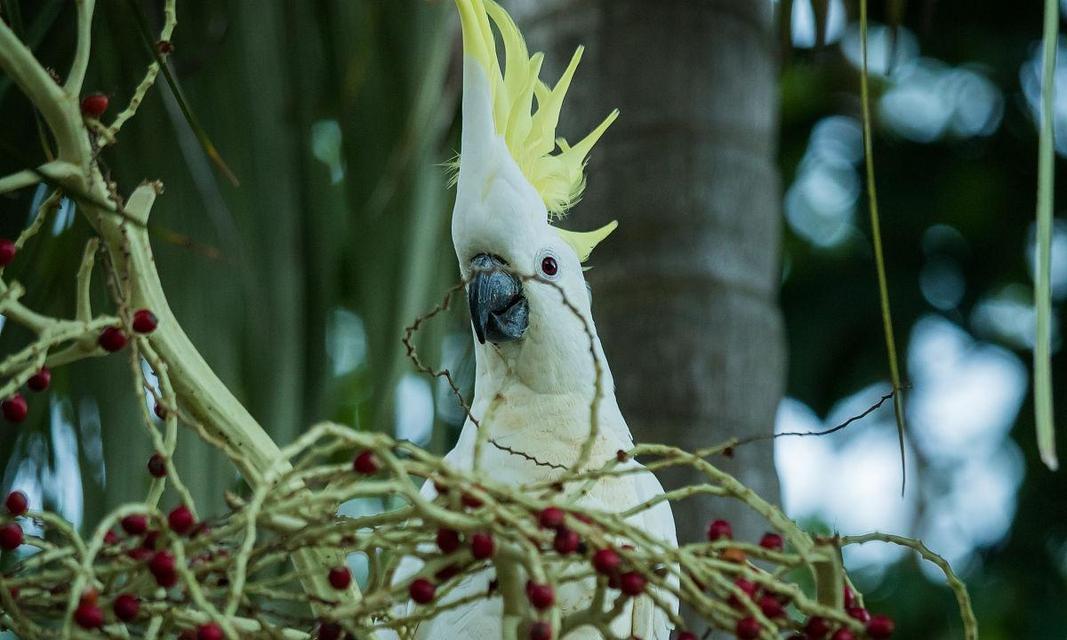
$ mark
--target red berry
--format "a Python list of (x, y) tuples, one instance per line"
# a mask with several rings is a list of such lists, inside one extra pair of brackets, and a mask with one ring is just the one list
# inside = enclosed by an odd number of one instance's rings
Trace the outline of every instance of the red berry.
[(855, 604), (855, 596), (852, 590), (848, 584), (845, 584), (843, 588), (843, 597), (844, 607), (847, 609), (853, 607)]
[(528, 582), (526, 588), (527, 596), (530, 602), (536, 609), (541, 610), (545, 609), (551, 606), (555, 603), (555, 595), (554, 590), (551, 585)]
[(741, 619), (736, 623), (735, 632), (738, 639), (745, 640), (753, 640), (759, 636), (760, 632), (760, 623), (753, 617), (749, 616)]
[(96, 629), (104, 625), (104, 616), (102, 610), (96, 605), (88, 602), (84, 602), (77, 607), (74, 613), (74, 619), (78, 626), (84, 629)]
[(328, 574), (328, 578), (331, 585), (336, 589), (341, 590), (346, 589), (351, 585), (352, 577), (350, 570), (346, 567), (333, 567)]
[(455, 564), (451, 564), (437, 571), (434, 575), (438, 582), (445, 582), (459, 574), (461, 570), (460, 566)]
[(471, 509), (476, 509), (483, 506), (484, 502), (478, 497), (468, 493), (464, 493), (461, 497), (461, 501), (464, 506)]
[(548, 622), (542, 621), (536, 621), (530, 626), (529, 633), (529, 640), (552, 640), (552, 627)]
[(23, 491), (12, 491), (7, 497), (5, 501), (6, 508), (11, 515), (15, 517), (24, 515), (28, 509), (28, 497)]
[(0, 527), (0, 549), (8, 551), (14, 550), (24, 543), (24, 534), (20, 525), (16, 523), (12, 522)]
[(803, 630), (810, 640), (820, 640), (826, 636), (830, 630), (830, 625), (824, 618), (817, 616), (813, 616), (808, 621)]
[(841, 628), (836, 631), (832, 636), (831, 640), (855, 640), (855, 636), (849, 629), (845, 628)]
[(732, 539), (733, 536), (732, 527), (728, 521), (720, 519), (710, 523), (707, 532), (707, 537), (709, 541), (716, 541), (722, 539)]
[(471, 549), (473, 557), (477, 559), (486, 559), (493, 556), (495, 549), (495, 545), (492, 535), (488, 533), (476, 533), (471, 536)]
[(28, 406), (24, 397), (20, 393), (15, 393), (0, 403), (0, 410), (8, 421), (15, 423), (23, 422), (28, 414)]
[(851, 617), (863, 623), (868, 622), (871, 618), (870, 614), (866, 608), (853, 606), (846, 609), (847, 614)]
[(442, 552), (447, 554), (456, 551), (461, 545), (460, 535), (457, 531), (450, 529), (438, 529), (436, 536), (436, 543), (438, 547)]
[(771, 595), (764, 595), (759, 600), (759, 605), (763, 614), (769, 618), (775, 618), (784, 615), (784, 609), (782, 604), (778, 599)]
[(343, 630), (340, 625), (330, 622), (320, 622), (317, 632), (316, 640), (340, 640), (343, 634)]
[(866, 626), (866, 633), (874, 640), (885, 640), (891, 637), (895, 629), (895, 623), (891, 618), (884, 614), (879, 614), (872, 617)]
[(166, 460), (164, 456), (159, 453), (155, 453), (148, 459), (147, 468), (149, 472), (153, 477), (160, 478), (167, 476)]
[[(753, 599), (759, 587), (753, 582), (744, 578), (739, 578), (734, 579), (734, 586), (747, 596), (749, 599)], [(729, 597), (728, 601), (733, 607), (738, 608), (743, 606), (741, 602), (735, 595), (731, 594)]]
[(581, 541), (579, 535), (571, 529), (561, 528), (557, 530), (553, 545), (554, 549), (559, 553), (564, 555), (572, 553), (578, 550)]
[(196, 635), (197, 640), (223, 640), (224, 636), (222, 629), (215, 623), (208, 623), (198, 627)]
[(637, 596), (644, 592), (647, 584), (647, 579), (641, 574), (635, 571), (631, 571), (622, 574), (620, 577), (620, 590), (625, 594), (631, 596)]
[(109, 529), (105, 534), (103, 540), (104, 544), (108, 546), (113, 546), (119, 542), (118, 535), (114, 531)]
[(153, 574), (164, 573), (175, 570), (175, 559), (173, 555), (167, 551), (163, 550), (153, 554), (149, 563), (149, 569)]
[(98, 338), (98, 343), (101, 348), (108, 352), (116, 352), (124, 348), (127, 343), (127, 337), (121, 328), (112, 326), (104, 329), (100, 334)]
[(107, 109), (109, 105), (109, 97), (102, 93), (94, 93), (84, 96), (81, 102), (81, 110), (84, 115), (90, 118), (99, 118)]
[(115, 600), (113, 604), (113, 610), (117, 618), (122, 621), (127, 622), (134, 620), (139, 615), (140, 605), (140, 601), (136, 596), (129, 594), (121, 594)]
[(606, 575), (614, 574), (618, 569), (621, 563), (621, 558), (613, 549), (601, 549), (595, 552), (592, 561), (594, 567), (597, 572)]
[(190, 532), (196, 524), (196, 520), (190, 509), (184, 505), (180, 505), (173, 510), (168, 515), (168, 524), (171, 530), (180, 535), (184, 535)]
[(564, 519), (564, 514), (563, 510), (557, 507), (548, 507), (539, 512), (538, 520), (541, 527), (549, 529), (557, 529), (563, 525)]
[(409, 596), (417, 603), (422, 604), (426, 604), (432, 601), (435, 597), (436, 587), (432, 582), (424, 578), (417, 578), (411, 584), (409, 588)]
[(356, 472), (363, 475), (372, 475), (378, 472), (380, 468), (380, 464), (375, 454), (369, 450), (364, 450), (356, 456), (353, 463), (353, 467)]
[(689, 631), (681, 631), (677, 636), (676, 640), (697, 640), (697, 635)]
[(139, 309), (133, 313), (131, 325), (134, 331), (138, 333), (145, 334), (151, 333), (157, 328), (158, 320), (154, 313), (148, 309)]
[(781, 551), (785, 545), (782, 537), (780, 534), (773, 532), (767, 532), (762, 537), (760, 541), (760, 546), (766, 549), (776, 551)]
[(155, 551), (157, 547), (159, 532), (155, 530), (150, 530), (145, 533), (142, 542), (141, 547), (148, 550)]
[(31, 390), (37, 392), (44, 391), (50, 386), (51, 376), (50, 370), (46, 367), (42, 367), (27, 380), (27, 387)]
[(0, 238), (0, 267), (5, 267), (12, 262), (17, 252), (17, 248), (14, 242), (6, 238)]

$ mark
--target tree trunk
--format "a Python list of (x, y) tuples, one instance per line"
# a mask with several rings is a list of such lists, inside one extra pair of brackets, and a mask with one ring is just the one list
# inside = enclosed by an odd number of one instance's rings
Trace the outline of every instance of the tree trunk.
[[(772, 3), (749, 0), (557, 0), (550, 2), (516, 0), (511, 2), (529, 37), (531, 50), (546, 50), (547, 78), (551, 84), (577, 44), (588, 45), (564, 111), (564, 131), (573, 141), (617, 105), (622, 115), (594, 150), (589, 170), (589, 187), (567, 228), (590, 229), (618, 218), (620, 229), (593, 256), (591, 273), (596, 323), (617, 383), (617, 396), (637, 440), (670, 443), (692, 449), (728, 439), (771, 433), (784, 382), (784, 339), (777, 299), (779, 280), (779, 180), (776, 166), (777, 76)], [(681, 541), (702, 540), (707, 521), (721, 516), (733, 520), (736, 537), (754, 539), (767, 525), (732, 502), (703, 497), (674, 506)], [(770, 441), (740, 447), (731, 461), (714, 460), (766, 498), (777, 500), (777, 484)], [(671, 487), (700, 480), (690, 473), (662, 478)]]

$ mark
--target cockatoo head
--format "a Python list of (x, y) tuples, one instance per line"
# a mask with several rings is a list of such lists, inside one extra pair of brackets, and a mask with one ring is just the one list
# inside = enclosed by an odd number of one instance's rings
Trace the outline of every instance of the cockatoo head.
[[(590, 149), (617, 116), (615, 111), (574, 147), (554, 135), (562, 103), (583, 51), (579, 47), (558, 83), (551, 89), (538, 78), (544, 54), (529, 55), (521, 34), (509, 15), (492, 0), (456, 0), (461, 18), (464, 48), (461, 153), (456, 177), (457, 195), (452, 221), (454, 246), (463, 276), (468, 279), (468, 295), (474, 333), (482, 347), (525, 370), (524, 381), (550, 391), (577, 375), (588, 378), (587, 366), (576, 367), (575, 357), (589, 363), (590, 336), (595, 337), (582, 265), (597, 244), (615, 228), (615, 222), (593, 232), (568, 232), (549, 223), (562, 217), (580, 197), (585, 184), (584, 167)], [(506, 63), (501, 70), (493, 27), (500, 33)]]

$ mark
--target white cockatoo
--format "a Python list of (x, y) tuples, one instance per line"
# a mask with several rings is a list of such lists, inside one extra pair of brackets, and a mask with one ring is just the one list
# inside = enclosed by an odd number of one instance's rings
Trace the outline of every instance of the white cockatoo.
[[(456, 0), (461, 19), (464, 55), (461, 142), (452, 225), (454, 247), (467, 288), (474, 337), (477, 367), (471, 414), (481, 425), (468, 418), (456, 445), (444, 459), (452, 466), (466, 470), (477, 468), (493, 481), (521, 485), (554, 479), (577, 464), (595, 413), (596, 429), (586, 467), (600, 465), (633, 446), (632, 436), (617, 406), (612, 378), (591, 318), (591, 301), (582, 266), (595, 246), (617, 226), (614, 222), (592, 233), (568, 231), (552, 226), (579, 198), (584, 185), (584, 168), (589, 151), (618, 115), (616, 111), (573, 147), (554, 135), (561, 107), (582, 53), (580, 47), (553, 89), (538, 78), (543, 54), (529, 55), (522, 35), (506, 11), (491, 0)], [(417, 639), (501, 639), (502, 602), (498, 596), (442, 612), (418, 627)], [(653, 473), (645, 471), (598, 481), (577, 503), (580, 507), (610, 512), (622, 511), (664, 493)], [(632, 599), (611, 627), (617, 637), (668, 640), (671, 624), (647, 595)], [(675, 523), (667, 500), (629, 518), (631, 523), (663, 542), (676, 545)], [(556, 596), (563, 616), (587, 606), (593, 597), (593, 582), (589, 580), (565, 585)], [(486, 591), (487, 576), (470, 576), (448, 595), (448, 600)], [(601, 638), (601, 634), (588, 625), (574, 630), (565, 637), (572, 639)], [(500, 66), (494, 29), (502, 41), (505, 64)], [(493, 443), (475, 447), (480, 428)], [(433, 482), (427, 483), (422, 493), (435, 496)]]

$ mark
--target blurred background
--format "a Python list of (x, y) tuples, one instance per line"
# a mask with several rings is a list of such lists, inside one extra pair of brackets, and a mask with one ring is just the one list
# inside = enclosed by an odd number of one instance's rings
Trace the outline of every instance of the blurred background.
[[(573, 140), (616, 105), (623, 116), (592, 154), (587, 197), (564, 226), (584, 230), (617, 216), (622, 227), (592, 260), (593, 309), (629, 420), (639, 440), (668, 440), (692, 446), (743, 436), (825, 429), (865, 410), (889, 389), (866, 206), (859, 94), (860, 46), (856, 3), (839, 0), (664, 2), (510, 1), (534, 48), (548, 51), (544, 75), (552, 83), (577, 43), (589, 46), (563, 117), (562, 132)], [(166, 184), (151, 220), (157, 261), (172, 304), (188, 333), (221, 377), (279, 442), (288, 442), (314, 420), (331, 419), (362, 429), (386, 430), (442, 453), (450, 447), (465, 416), (442, 384), (415, 373), (399, 343), (404, 327), (439, 302), (458, 277), (448, 231), (451, 199), (442, 165), (458, 150), (460, 35), (451, 2), (415, 0), (320, 0), (250, 3), (181, 1), (171, 64), (187, 101), (241, 184), (232, 186), (205, 157), (174, 96), (161, 82), (101, 160), (122, 194), (149, 178)], [(812, 529), (858, 534), (874, 529), (919, 537), (951, 561), (970, 587), (984, 639), (1067, 637), (1067, 480), (1041, 466), (1035, 448), (1030, 383), (1034, 320), (1032, 284), (1041, 4), (951, 0), (874, 1), (869, 57), (875, 102), (875, 158), (892, 305), (907, 394), (909, 483), (902, 498), (897, 437), (890, 403), (847, 429), (824, 438), (785, 438), (744, 446), (727, 466)], [(108, 508), (145, 496), (149, 449), (125, 360), (109, 357), (57, 370), (50, 394), (34, 396), (26, 424), (0, 426), (0, 490), (18, 489), (87, 528)], [(846, 560), (872, 609), (893, 614), (902, 638), (959, 638), (954, 602), (934, 568), (894, 549), (870, 546), (848, 550)], [(29, 286), (28, 304), (53, 314), (72, 314), (74, 274), (89, 227), (68, 203), (6, 273)], [(128, 3), (99, 2), (87, 88), (110, 95), (113, 115), (127, 102), (149, 59)], [(61, 71), (68, 68), (74, 13), (63, 0), (2, 0), (0, 8), (41, 60)], [(462, 304), (417, 334), (422, 359), (453, 370), (469, 395), (473, 374), (471, 338)], [(7, 78), (0, 74), (0, 138), (19, 153), (0, 154), (3, 175), (43, 161), (33, 111)], [(222, 510), (221, 491), (239, 484), (231, 465), (186, 433), (175, 459), (207, 513)], [(30, 189), (0, 199), (0, 232), (13, 238), (45, 193)], [(1056, 314), (1067, 295), (1067, 217), (1056, 220), (1052, 267)], [(1056, 131), (1067, 135), (1067, 39), (1056, 84)], [(0, 347), (7, 354), (29, 338), (19, 327), (3, 326)], [(138, 3), (153, 28), (161, 23), (160, 2)], [(1067, 361), (1057, 351), (1053, 376), (1063, 390)], [(350, 513), (383, 508), (373, 504), (347, 504)]]

